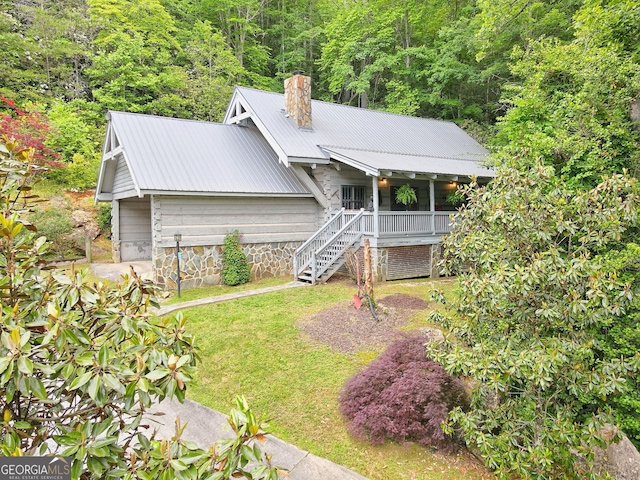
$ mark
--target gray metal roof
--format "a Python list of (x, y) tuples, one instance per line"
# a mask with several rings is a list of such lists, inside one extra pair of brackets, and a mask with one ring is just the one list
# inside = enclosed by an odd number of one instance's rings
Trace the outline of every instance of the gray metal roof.
[[(312, 129), (299, 129), (290, 118), (285, 116), (283, 95), (244, 87), (236, 87), (236, 94), (245, 99), (254, 115), (288, 157), (316, 159), (326, 159), (331, 155), (330, 151), (357, 152), (357, 160), (372, 168), (376, 165), (388, 164), (384, 169), (396, 165), (393, 169), (429, 173), (443, 173), (450, 170), (462, 175), (469, 175), (480, 168), (476, 165), (487, 157), (488, 151), (454, 123), (431, 119), (413, 117), (312, 100)], [(492, 170), (481, 169), (483, 176), (493, 176)]]
[(276, 154), (256, 128), (195, 121), (147, 115), (110, 111), (108, 116), (125, 153), (129, 168), (139, 191), (192, 192), (238, 194), (310, 194), (291, 170), (280, 163)]
[(494, 177), (492, 170), (473, 161), (425, 156), (411, 155), (348, 149), (331, 147), (323, 147), (331, 156), (352, 166), (367, 171), (373, 175), (377, 175), (377, 172), (391, 171), (400, 172), (411, 172), (421, 174), (433, 174), (453, 176), (465, 176)]

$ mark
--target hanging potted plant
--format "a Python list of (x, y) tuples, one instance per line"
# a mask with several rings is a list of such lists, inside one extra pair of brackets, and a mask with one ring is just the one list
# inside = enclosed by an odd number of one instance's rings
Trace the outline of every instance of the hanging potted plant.
[(396, 192), (396, 202), (405, 205), (405, 210), (409, 211), (409, 206), (417, 202), (417, 196), (415, 191), (409, 184), (405, 184), (398, 188)]

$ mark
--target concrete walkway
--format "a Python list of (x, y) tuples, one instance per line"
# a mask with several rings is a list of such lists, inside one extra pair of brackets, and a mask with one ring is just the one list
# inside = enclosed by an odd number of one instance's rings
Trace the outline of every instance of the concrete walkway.
[(311, 284), (297, 281), (294, 281), (286, 284), (258, 289), (237, 292), (211, 297), (168, 305), (155, 310), (154, 313), (160, 316), (168, 314), (181, 309), (228, 301), (251, 296), (292, 288), (308, 286)]
[[(175, 434), (175, 419), (179, 416), (181, 425), (187, 425), (181, 438), (192, 441), (205, 450), (219, 439), (233, 437), (227, 422), (227, 416), (188, 399), (183, 403), (167, 400), (153, 406), (145, 416), (150, 428), (146, 431), (149, 435), (156, 429), (156, 439), (171, 439)], [(288, 471), (287, 480), (367, 480), (366, 478), (344, 467), (300, 449), (269, 434), (265, 443), (260, 445), (263, 452), (272, 455), (273, 464)], [(310, 285), (302, 282), (292, 282), (281, 285), (233, 293), (169, 305), (156, 309), (155, 314), (166, 315), (181, 309), (221, 302), (292, 288), (302, 287)], [(91, 269), (95, 275), (117, 282), (122, 280), (122, 275), (129, 273), (129, 265), (133, 266), (137, 274), (143, 276), (151, 271), (151, 262), (129, 262), (127, 263), (91, 264)]]
[[(227, 416), (193, 401), (187, 400), (182, 404), (176, 401), (166, 400), (153, 406), (144, 417), (150, 427), (149, 433), (156, 429), (156, 439), (171, 439), (175, 434), (175, 418), (179, 417), (181, 426), (186, 425), (182, 438), (194, 442), (200, 447), (206, 449), (218, 439), (233, 437), (232, 432), (227, 422)], [(287, 480), (367, 480), (366, 478), (344, 467), (300, 449), (271, 435), (267, 435), (267, 441), (259, 446), (263, 453), (272, 454), (272, 465), (288, 470)]]

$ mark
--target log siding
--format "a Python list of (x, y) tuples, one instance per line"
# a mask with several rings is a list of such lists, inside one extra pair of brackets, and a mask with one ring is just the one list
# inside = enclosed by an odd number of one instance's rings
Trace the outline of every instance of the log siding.
[(155, 233), (156, 247), (169, 247), (174, 245), (173, 235), (179, 232), (182, 236), (181, 244), (185, 246), (222, 245), (226, 234), (238, 229), (242, 236), (241, 243), (254, 244), (297, 241), (304, 241), (316, 231), (319, 206), (313, 198), (274, 198), (239, 197), (157, 196), (155, 200), (156, 205), (154, 222), (160, 222), (161, 228)]

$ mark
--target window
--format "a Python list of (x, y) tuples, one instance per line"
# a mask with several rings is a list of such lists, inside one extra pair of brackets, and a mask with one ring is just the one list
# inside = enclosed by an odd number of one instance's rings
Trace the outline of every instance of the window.
[(365, 202), (365, 186), (342, 186), (342, 207), (349, 210), (357, 210), (366, 207)]

